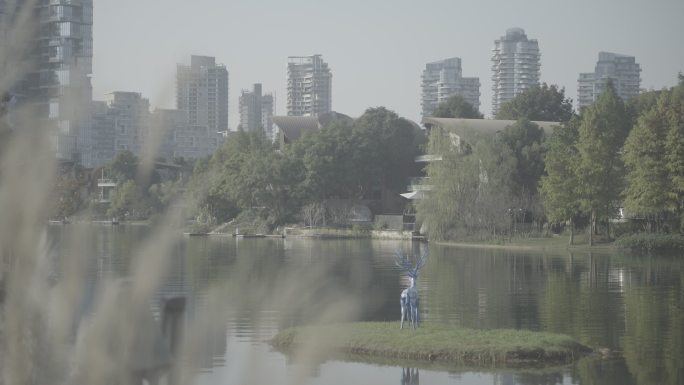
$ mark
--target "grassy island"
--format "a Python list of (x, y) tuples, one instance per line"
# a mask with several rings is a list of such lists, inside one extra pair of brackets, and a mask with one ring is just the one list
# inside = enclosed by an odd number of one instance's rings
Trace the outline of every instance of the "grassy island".
[(570, 336), (541, 332), (510, 330), (476, 330), (438, 325), (426, 324), (415, 330), (405, 328), (400, 331), (398, 322), (361, 322), (355, 323), (320, 326), (309, 326), (286, 329), (277, 334), (270, 342), (275, 348), (284, 351), (305, 347), (313, 341), (318, 346), (333, 352), (373, 357), (378, 357), (482, 366), (519, 366), (569, 363), (589, 353), (591, 349), (574, 340)]

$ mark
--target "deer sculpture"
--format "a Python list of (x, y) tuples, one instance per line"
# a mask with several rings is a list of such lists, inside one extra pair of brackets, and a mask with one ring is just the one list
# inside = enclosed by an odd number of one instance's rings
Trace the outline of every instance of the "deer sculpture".
[(423, 249), (421, 255), (416, 259), (415, 263), (411, 263), (408, 256), (403, 255), (398, 250), (395, 255), (395, 264), (406, 273), (409, 278), (410, 285), (407, 289), (403, 290), (400, 297), (401, 311), (401, 318), (400, 329), (403, 329), (403, 324), (405, 320), (409, 320), (414, 330), (415, 330), (419, 323), (419, 298), (418, 291), (416, 287), (416, 283), (418, 276), (418, 271), (426, 264), (428, 255), (427, 249)]

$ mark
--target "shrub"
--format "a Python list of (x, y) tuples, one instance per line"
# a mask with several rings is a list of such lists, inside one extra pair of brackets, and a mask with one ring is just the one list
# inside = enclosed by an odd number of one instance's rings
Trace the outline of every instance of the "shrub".
[(640, 233), (620, 237), (616, 240), (615, 245), (616, 247), (635, 250), (649, 251), (684, 251), (684, 236), (677, 234)]

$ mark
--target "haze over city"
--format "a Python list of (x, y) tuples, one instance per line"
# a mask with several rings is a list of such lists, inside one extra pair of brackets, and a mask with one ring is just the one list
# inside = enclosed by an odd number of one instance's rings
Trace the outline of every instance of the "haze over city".
[(174, 0), (121, 0), (114, 2), (96, 0), (94, 7), (94, 54), (93, 83), (95, 100), (117, 90), (141, 92), (154, 107), (174, 108), (176, 63), (188, 63), (192, 54), (215, 56), (217, 61), (226, 65), (229, 72), (229, 127), (234, 130), (239, 122), (238, 99), (241, 90), (251, 88), (252, 83), (262, 83), (265, 92), (276, 92), (276, 114), (286, 114), (287, 56), (322, 54), (333, 74), (332, 109), (357, 117), (370, 106), (385, 106), (410, 119), (420, 121), (420, 76), (427, 62), (456, 56), (462, 58), (463, 76), (481, 78), (481, 113), (491, 115), (491, 51), (494, 40), (500, 38), (511, 27), (523, 28), (529, 38), (538, 40), (541, 54), (541, 81), (565, 87), (566, 95), (577, 101), (577, 80), (580, 72), (592, 72), (601, 50), (634, 56), (642, 69), (641, 88), (658, 89), (676, 84), (676, 74), (684, 70), (684, 50), (680, 49), (684, 28), (679, 19), (684, 15), (684, 2), (671, 0), (651, 2), (630, 1), (574, 2), (527, 1), (523, 4), (500, 1), (468, 3), (434, 0), (420, 2), (351, 0), (343, 2), (289, 1), (238, 1), (200, 0), (189, 2)]

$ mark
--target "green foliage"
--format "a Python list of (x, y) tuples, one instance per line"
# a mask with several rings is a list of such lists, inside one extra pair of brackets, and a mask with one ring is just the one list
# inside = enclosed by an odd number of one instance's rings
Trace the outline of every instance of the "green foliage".
[(351, 141), (353, 146), (350, 154), (353, 169), (348, 171), (357, 176), (358, 198), (366, 196), (375, 188), (386, 188), (396, 191), (403, 190), (408, 177), (415, 175), (415, 157), (418, 153), (418, 145), (419, 129), (409, 121), (382, 107), (369, 109), (359, 118), (354, 122)]
[(287, 166), (284, 155), (276, 152), (273, 146), (262, 133), (239, 131), (232, 135), (224, 145), (214, 155), (208, 163), (200, 162), (196, 165), (196, 172), (190, 183), (196, 207), (205, 209), (219, 220), (226, 220), (243, 210), (264, 207), (269, 208), (269, 221), (276, 223), (288, 215), (288, 200), (292, 198), (292, 184), (298, 181), (294, 178), (289, 178), (287, 174), (293, 172)]
[(684, 251), (684, 236), (677, 234), (651, 233), (638, 233), (634, 234), (626, 235), (617, 239), (615, 243), (615, 247), (642, 251), (665, 252), (673, 251), (682, 252)]
[(445, 101), (439, 104), (431, 114), (432, 117), (443, 118), (455, 118), (478, 119), (482, 119), (485, 117), (461, 96), (456, 95), (449, 98)]
[(205, 209), (218, 219), (224, 221), (246, 210), (258, 209), (266, 222), (272, 227), (297, 219), (304, 206), (328, 200), (357, 200), (367, 198), (371, 192), (381, 190), (402, 191), (408, 177), (416, 174), (414, 162), (420, 140), (420, 130), (409, 121), (384, 108), (370, 109), (354, 122), (332, 121), (319, 131), (309, 132), (296, 142), (279, 151), (261, 134), (241, 131), (233, 134), (208, 162), (198, 162), (190, 184), (196, 207)]
[(138, 167), (138, 159), (134, 154), (129, 151), (125, 151), (118, 154), (114, 160), (107, 165), (105, 171), (106, 175), (115, 179), (120, 182), (124, 182), (136, 178)]
[(332, 122), (318, 133), (310, 133), (293, 144), (290, 149), (291, 159), (301, 159), (303, 163), (304, 180), (302, 185), (311, 201), (318, 201), (330, 198), (349, 199), (356, 198), (359, 190), (357, 175), (348, 171), (354, 168), (353, 164), (355, 147), (352, 141), (353, 126), (346, 121)]
[(54, 206), (52, 212), (52, 217), (60, 219), (72, 216), (82, 209), (85, 204), (83, 197), (87, 191), (88, 183), (88, 179), (86, 174), (80, 166), (72, 166), (70, 167), (62, 168), (57, 175), (54, 193)]
[(545, 137), (543, 131), (540, 127), (526, 119), (522, 118), (512, 125), (505, 128), (501, 134), (501, 139), (511, 150), (516, 160), (516, 167), (513, 179), (516, 189), (516, 193), (520, 194), (524, 191), (530, 192), (536, 194), (538, 184), (540, 179), (544, 172), (544, 155), (545, 151), (544, 146)]
[(129, 180), (118, 186), (115, 193), (110, 207), (107, 213), (108, 216), (112, 217), (130, 219), (147, 219), (153, 212), (152, 206), (144, 194), (140, 186), (133, 180)]
[(660, 90), (655, 90), (653, 91), (643, 92), (638, 95), (631, 98), (625, 102), (625, 109), (629, 117), (632, 127), (636, 125), (640, 116), (654, 108), (657, 104), (663, 92)]
[(663, 103), (658, 103), (658, 105), (647, 111), (638, 119), (638, 123), (630, 133), (624, 147), (623, 157), (627, 171), (626, 176), (627, 186), (624, 192), (624, 202), (626, 210), (631, 214), (648, 218), (660, 218), (666, 210), (668, 183), (668, 174), (666, 166), (664, 146), (667, 129), (662, 113)]
[(282, 330), (270, 341), (276, 348), (286, 350), (302, 346), (314, 339), (330, 349), (345, 353), (362, 353), (367, 356), (376, 356), (431, 361), (439, 361), (463, 364), (490, 365), (520, 365), (522, 361), (532, 364), (570, 362), (591, 351), (570, 337), (558, 334), (520, 330), (476, 330), (436, 324), (432, 323), (424, 324), (415, 330), (400, 330), (398, 326), (399, 322), (358, 322), (354, 323), (299, 327)]
[(667, 134), (665, 140), (665, 159), (671, 183), (668, 193), (668, 205), (669, 211), (679, 218), (679, 227), (681, 232), (684, 232), (684, 78), (680, 75), (680, 82), (671, 92), (667, 101), (667, 107), (664, 113), (668, 128)]
[(622, 161), (619, 153), (623, 145), (628, 129), (628, 121), (622, 100), (617, 95), (613, 86), (609, 84), (605, 91), (598, 97), (597, 101), (584, 112), (579, 129), (578, 150), (579, 154), (576, 174), (578, 178), (578, 193), (583, 210), (590, 213), (592, 218), (592, 225), (595, 230), (597, 220), (608, 219), (613, 216), (622, 190), (624, 173)]
[(512, 152), (499, 137), (483, 137), (471, 146), (454, 147), (449, 135), (433, 128), (430, 139), (429, 148), (438, 150), (444, 160), (428, 164), (427, 172), (433, 189), (430, 194), (430, 198), (418, 201), (418, 218), (425, 223), (431, 238), (438, 239), (459, 239), (476, 237), (483, 240), (502, 235), (510, 229), (511, 219), (508, 210), (515, 206), (512, 191), (514, 183), (512, 178), (515, 173), (516, 160)]
[(571, 100), (565, 97), (564, 88), (559, 89), (556, 85), (549, 86), (545, 83), (540, 86), (531, 88), (518, 95), (513, 99), (501, 105), (496, 115), (496, 119), (509, 120), (517, 120), (523, 118), (534, 121), (541, 121), (564, 122), (569, 121), (574, 114)]
[(576, 146), (579, 135), (578, 129), (580, 121), (577, 117), (568, 122), (560, 126), (555, 127), (552, 135), (547, 143), (547, 151), (545, 157), (545, 167), (546, 175), (541, 177), (540, 190), (542, 196), (547, 217), (551, 223), (560, 223), (571, 219), (580, 211), (579, 194), (577, 190), (578, 179), (574, 169), (579, 159), (579, 154)]

